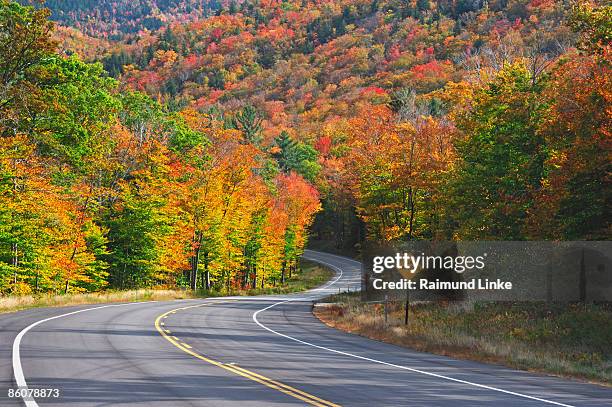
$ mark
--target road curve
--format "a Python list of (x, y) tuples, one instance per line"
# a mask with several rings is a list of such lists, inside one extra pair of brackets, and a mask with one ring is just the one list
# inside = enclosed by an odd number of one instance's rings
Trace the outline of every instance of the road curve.
[(480, 405), (511, 406), (612, 406), (612, 389), (579, 382), (523, 372), (501, 367), (417, 352), (334, 330), (320, 323), (311, 313), (312, 301), (330, 293), (358, 288), (360, 264), (347, 258), (307, 250), (305, 257), (329, 266), (336, 272), (335, 278), (324, 287), (304, 293), (280, 296), (242, 297), (70, 307), (29, 310), (0, 316), (0, 406), (23, 405), (24, 400), (7, 397), (9, 389), (26, 384), (31, 388), (58, 388), (61, 397), (28, 399), (26, 405), (97, 406), (278, 406), (301, 405), (330, 406), (472, 406)]

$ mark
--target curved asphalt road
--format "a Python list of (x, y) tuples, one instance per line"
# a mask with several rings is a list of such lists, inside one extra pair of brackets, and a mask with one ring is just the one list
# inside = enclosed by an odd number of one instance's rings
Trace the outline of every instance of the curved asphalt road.
[[(311, 313), (312, 301), (330, 293), (359, 287), (359, 263), (339, 256), (308, 251), (305, 257), (331, 266), (338, 274), (327, 286), (306, 293), (282, 296), (227, 298), (79, 307), (35, 309), (0, 316), (0, 406), (22, 405), (25, 401), (7, 398), (8, 390), (24, 380), (30, 388), (59, 388), (60, 398), (37, 398), (26, 405), (97, 406), (287, 406), (291, 405), (400, 406), (608, 406), (612, 405), (612, 389), (578, 382), (512, 370), (507, 368), (416, 352), (337, 331), (322, 324)], [(39, 321), (62, 315), (32, 327), (16, 341), (23, 329)]]

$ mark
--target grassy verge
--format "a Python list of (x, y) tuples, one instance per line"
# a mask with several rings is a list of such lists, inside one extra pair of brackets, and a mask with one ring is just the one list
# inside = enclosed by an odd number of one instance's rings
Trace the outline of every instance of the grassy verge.
[(500, 364), (515, 368), (583, 379), (605, 385), (612, 385), (612, 305), (547, 305), (542, 303), (520, 304), (474, 304), (470, 306), (455, 304), (415, 304), (409, 308), (409, 325), (404, 326), (404, 304), (389, 304), (388, 323), (384, 322), (384, 306), (380, 304), (363, 304), (357, 295), (345, 294), (328, 298), (328, 305), (315, 307), (315, 315), (325, 323), (342, 330), (417, 350), (460, 358)]
[(61, 295), (49, 295), (51, 294), (0, 297), (0, 314), (38, 307), (51, 307), (90, 304), (121, 302), (158, 301), (182, 299), (216, 297), (224, 296), (278, 294), (301, 291), (317, 287), (332, 278), (332, 272), (311, 262), (303, 261), (300, 269), (284, 285), (260, 289), (242, 290), (218, 291), (166, 290), (146, 289), (75, 294)]
[(88, 304), (121, 302), (156, 301), (180, 299), (195, 298), (192, 292), (188, 290), (166, 290), (140, 289), (139, 290), (109, 291), (90, 293), (59, 295), (46, 294), (38, 295), (14, 296), (0, 297), (0, 313), (12, 312), (30, 308), (66, 306)]

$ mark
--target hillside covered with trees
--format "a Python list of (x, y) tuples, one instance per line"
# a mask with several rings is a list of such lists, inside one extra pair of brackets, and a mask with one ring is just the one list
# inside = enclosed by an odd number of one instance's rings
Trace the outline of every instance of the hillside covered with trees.
[[(174, 15), (147, 28), (139, 18), (155, 14), (120, 2), (46, 2), (51, 12), (0, 0), (0, 291), (5, 292), (96, 290), (105, 287), (177, 286), (220, 287), (266, 285), (282, 280), (301, 252), (316, 212), (313, 236), (334, 240), (338, 248), (350, 248), (365, 240), (454, 239), (610, 239), (610, 46), (612, 9), (601, 2), (532, 0), (454, 1), (343, 0), (293, 1), (267, 0), (210, 5), (210, 11), (195, 12), (188, 2), (136, 2)], [(85, 41), (95, 41), (99, 55), (83, 55)], [(49, 18), (74, 26), (55, 29)], [(84, 28), (80, 14), (93, 16)]]
[(90, 36), (115, 40), (134, 35), (144, 31), (155, 31), (163, 27), (170, 22), (179, 21), (185, 22), (208, 16), (218, 10), (225, 2), (217, 0), (78, 0), (19, 0), (22, 5), (44, 6), (52, 11), (51, 18), (63, 25), (73, 27), (85, 34)]
[(610, 7), (583, 2), (525, 1), (347, 1), (306, 2), (270, 1), (224, 9), (219, 15), (185, 25), (173, 24), (158, 34), (118, 48), (102, 59), (107, 70), (120, 79), (124, 87), (145, 92), (175, 109), (195, 109), (220, 118), (234, 114), (246, 105), (254, 106), (261, 117), (266, 146), (274, 146), (274, 138), (285, 131), (295, 140), (317, 148), (322, 169), (315, 182), (323, 195), (325, 209), (315, 229), (323, 236), (334, 235), (340, 245), (350, 245), (367, 237), (375, 239), (596, 239), (610, 236), (609, 140), (609, 69)]
[(118, 82), (105, 74), (100, 64), (87, 64), (74, 57), (57, 55), (47, 11), (23, 7), (3, 0), (0, 4), (0, 90), (0, 288), (1, 292), (66, 291), (97, 290), (107, 286), (122, 288), (187, 285), (210, 288), (271, 284), (282, 280), (304, 246), (306, 228), (320, 205), (317, 191), (301, 175), (281, 169), (274, 156), (257, 143), (261, 130), (258, 119), (247, 110), (235, 117), (231, 128), (215, 119), (192, 110), (173, 112), (143, 93), (121, 90)]

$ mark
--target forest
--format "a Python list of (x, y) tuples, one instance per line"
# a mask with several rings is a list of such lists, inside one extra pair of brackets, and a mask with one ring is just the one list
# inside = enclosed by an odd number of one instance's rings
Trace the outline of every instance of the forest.
[[(177, 21), (191, 21), (206, 16), (219, 9), (221, 5), (219, 1), (215, 0), (200, 1), (196, 0), (121, 0), (117, 1), (79, 0), (47, 0), (43, 5), (51, 10), (51, 18), (65, 26), (73, 27), (85, 34), (107, 39), (120, 40), (127, 36), (136, 34), (141, 31), (156, 31), (170, 22)], [(20, 3), (36, 5), (41, 4), (41, 0), (24, 0)]]
[(211, 3), (197, 9), (188, 1), (107, 2), (52, 2), (34, 7), (0, 0), (0, 293), (7, 294), (96, 291), (106, 288), (170, 287), (217, 288), (266, 286), (285, 282), (309, 239), (332, 241), (337, 249), (355, 249), (367, 241), (414, 240), (608, 240), (610, 236), (610, 152), (612, 7), (605, 2), (530, 0), (339, 0), (269, 0)]

